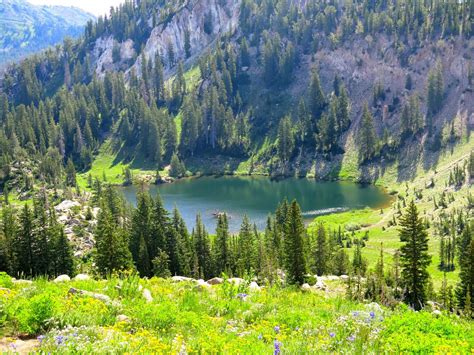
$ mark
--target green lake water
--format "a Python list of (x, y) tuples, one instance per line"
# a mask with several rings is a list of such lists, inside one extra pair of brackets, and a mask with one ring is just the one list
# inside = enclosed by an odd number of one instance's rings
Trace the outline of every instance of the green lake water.
[[(216, 224), (215, 212), (225, 212), (230, 216), (229, 225), (232, 232), (237, 232), (245, 214), (250, 218), (251, 222), (256, 224), (260, 230), (264, 229), (268, 214), (274, 212), (279, 203), (285, 198), (290, 201), (296, 199), (301, 206), (305, 219), (309, 220), (319, 215), (352, 209), (358, 209), (367, 207), (378, 208), (386, 205), (390, 200), (390, 196), (381, 189), (370, 185), (365, 186), (348, 182), (321, 182), (316, 180), (291, 178), (277, 181), (266, 177), (247, 177), (226, 176), (222, 177), (205, 177), (181, 180), (175, 183), (149, 187), (153, 197), (158, 190), (166, 207), (170, 212), (177, 205), (190, 231), (194, 226), (197, 213), (201, 214), (203, 222), (210, 233), (214, 233)], [(132, 204), (136, 203), (136, 187), (130, 186), (121, 188), (126, 199)]]

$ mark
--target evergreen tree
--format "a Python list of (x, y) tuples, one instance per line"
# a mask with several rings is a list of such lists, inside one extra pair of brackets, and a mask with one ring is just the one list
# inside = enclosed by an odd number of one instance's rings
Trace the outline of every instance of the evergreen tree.
[(284, 240), (285, 244), (285, 250), (287, 278), (290, 284), (302, 284), (304, 281), (304, 276), (307, 272), (304, 247), (305, 230), (300, 207), (296, 201), (292, 202), (287, 215)]
[(77, 185), (76, 172), (75, 167), (71, 159), (68, 159), (68, 161), (66, 167), (66, 185), (72, 187), (76, 187)]
[(230, 236), (229, 237), (228, 221), (226, 213), (218, 216), (216, 232), (216, 237), (213, 250), (214, 258), (214, 262), (216, 275), (220, 275), (224, 272), (228, 274), (230, 269), (230, 253), (228, 244)]
[(238, 262), (239, 266), (238, 270), (241, 275), (248, 274), (255, 272), (256, 268), (257, 261), (256, 248), (256, 243), (250, 222), (246, 214), (243, 219), (239, 233), (238, 244)]
[(19, 216), (19, 228), (15, 239), (14, 246), (17, 265), (16, 266), (16, 270), (18, 275), (32, 276), (33, 272), (32, 268), (34, 263), (33, 257), (34, 217), (28, 204), (25, 204)]
[(96, 246), (96, 264), (99, 271), (104, 277), (112, 273), (126, 270), (131, 268), (133, 264), (131, 254), (127, 244), (124, 231), (115, 223), (112, 213), (104, 204), (99, 212), (95, 234)]
[(291, 127), (291, 119), (289, 116), (285, 116), (280, 122), (278, 130), (278, 153), (281, 161), (286, 164), (288, 163), (293, 153), (294, 147), (295, 146), (294, 137)]
[(326, 234), (326, 230), (322, 222), (318, 227), (316, 239), (316, 245), (314, 250), (315, 266), (315, 271), (318, 276), (326, 275), (328, 271), (328, 263), (330, 258), (329, 251), (328, 239)]
[(473, 225), (468, 225), (463, 231), (458, 244), (459, 266), (460, 267), (459, 282), (456, 288), (456, 298), (459, 309), (464, 311), (469, 315), (474, 316), (474, 238)]
[(131, 222), (129, 244), (131, 253), (138, 272), (139, 272), (142, 277), (151, 276), (151, 261), (148, 256), (148, 245), (147, 241), (149, 240), (151, 232), (151, 218), (152, 202), (149, 195), (142, 192), (137, 195), (137, 207), (133, 212)]
[(412, 199), (407, 210), (400, 220), (401, 229), (399, 233), (401, 242), (405, 244), (400, 248), (401, 275), (404, 286), (404, 298), (405, 302), (417, 310), (422, 309), (426, 301), (426, 288), (428, 283), (429, 277), (427, 269), (431, 262), (431, 257), (428, 253), (428, 237), (423, 220), (419, 217), (417, 207)]
[(206, 278), (206, 279), (211, 277), (211, 255), (209, 238), (204, 226), (200, 215), (198, 215), (196, 219), (196, 225), (193, 231), (193, 238), (195, 254), (197, 259), (197, 264), (198, 268), (196, 277)]
[(359, 145), (359, 158), (362, 163), (374, 157), (376, 150), (377, 141), (373, 118), (366, 103), (364, 106), (363, 115), (362, 114), (361, 125), (359, 131), (358, 143)]
[(315, 123), (318, 121), (326, 105), (326, 99), (323, 91), (321, 85), (318, 72), (314, 71), (312, 75), (311, 82), (309, 90), (309, 107), (313, 116), (313, 119)]
[(190, 33), (189, 29), (185, 29), (184, 36), (184, 46), (186, 59), (190, 58), (192, 54), (191, 49), (191, 44)]

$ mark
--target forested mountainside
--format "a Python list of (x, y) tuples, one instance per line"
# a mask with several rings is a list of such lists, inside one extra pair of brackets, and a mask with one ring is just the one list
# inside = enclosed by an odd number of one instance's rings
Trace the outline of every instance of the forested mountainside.
[(203, 161), (222, 162), (221, 170), (245, 166), (247, 171), (283, 175), (294, 174), (330, 178), (344, 177), (374, 181), (387, 166), (398, 165), (399, 180), (412, 178), (417, 164), (422, 163), (425, 168), (434, 166), (439, 151), (454, 145), (473, 127), (473, 2), (364, 0), (359, 1), (223, 0), (147, 1), (127, 2), (96, 22), (89, 22), (82, 37), (77, 40), (66, 40), (62, 46), (31, 57), (9, 68), (1, 83), (0, 112), (0, 140), (3, 183), (9, 179), (9, 166), (15, 161), (32, 157), (41, 162), (36, 175), (51, 183), (59, 180), (62, 169), (68, 161), (79, 171), (88, 171), (104, 141), (111, 145), (117, 160), (158, 171), (171, 162), (180, 162), (177, 175), (185, 173), (181, 161), (199, 169)]
[(83, 11), (77, 8), (58, 6), (38, 6), (31, 4), (25, 0), (3, 0), (0, 4), (0, 66), (6, 65), (5, 63), (22, 58), (28, 55), (54, 45), (59, 44), (63, 41), (65, 37), (78, 37), (83, 33), (83, 29), (87, 21), (94, 19), (94, 16)]

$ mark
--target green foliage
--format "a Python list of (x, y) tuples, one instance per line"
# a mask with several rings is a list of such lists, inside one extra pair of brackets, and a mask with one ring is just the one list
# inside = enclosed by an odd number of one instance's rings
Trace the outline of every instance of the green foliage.
[(53, 317), (56, 307), (56, 300), (53, 295), (45, 293), (39, 294), (32, 297), (27, 301), (20, 304), (17, 317), (18, 325), (18, 329), (22, 332), (24, 332), (30, 335), (35, 335), (42, 331), (47, 330), (49, 320)]
[(399, 223), (401, 227), (400, 234), (400, 240), (404, 243), (400, 250), (401, 269), (402, 268), (401, 274), (405, 289), (405, 301), (415, 309), (418, 310), (422, 309), (427, 299), (426, 294), (426, 289), (429, 277), (427, 268), (431, 262), (431, 257), (428, 253), (428, 235), (422, 220), (419, 217), (417, 208), (413, 200), (410, 203), (406, 212), (402, 217)]

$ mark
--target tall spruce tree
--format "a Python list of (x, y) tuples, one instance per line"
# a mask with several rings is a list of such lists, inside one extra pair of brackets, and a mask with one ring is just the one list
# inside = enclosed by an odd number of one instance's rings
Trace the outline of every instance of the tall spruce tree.
[(95, 233), (96, 247), (96, 263), (99, 273), (105, 276), (132, 268), (133, 265), (132, 258), (128, 245), (124, 231), (116, 223), (110, 210), (103, 204), (98, 216), (97, 225)]
[(325, 275), (328, 271), (328, 265), (330, 257), (329, 252), (329, 248), (327, 235), (326, 230), (322, 222), (318, 227), (316, 239), (316, 243), (314, 251), (315, 269), (316, 274), (319, 276)]
[(359, 158), (361, 162), (365, 162), (373, 157), (376, 151), (377, 139), (375, 130), (373, 117), (369, 110), (367, 102), (364, 106), (363, 113), (361, 121), (361, 125), (359, 131), (358, 143), (359, 147)]
[(288, 283), (293, 284), (302, 284), (304, 281), (304, 276), (307, 270), (305, 255), (304, 244), (305, 230), (301, 210), (296, 200), (291, 203), (289, 208), (286, 220), (286, 225), (284, 238), (287, 279)]
[(459, 309), (465, 312), (466, 315), (474, 317), (474, 223), (465, 227), (459, 240), (458, 246), (459, 264), (460, 269), (459, 282), (456, 288), (456, 297)]
[(216, 275), (220, 275), (224, 272), (228, 274), (230, 269), (230, 256), (229, 245), (228, 245), (230, 236), (229, 234), (228, 219), (226, 214), (218, 215), (218, 219), (216, 231), (216, 236), (213, 250), (215, 270)]
[(417, 207), (412, 199), (405, 213), (400, 219), (399, 224), (401, 228), (399, 233), (401, 242), (404, 243), (400, 249), (400, 253), (401, 275), (404, 287), (404, 301), (415, 309), (418, 310), (422, 309), (427, 300), (426, 297), (426, 289), (429, 279), (429, 275), (427, 269), (431, 262), (431, 257), (428, 252), (428, 235), (423, 221), (419, 216)]

